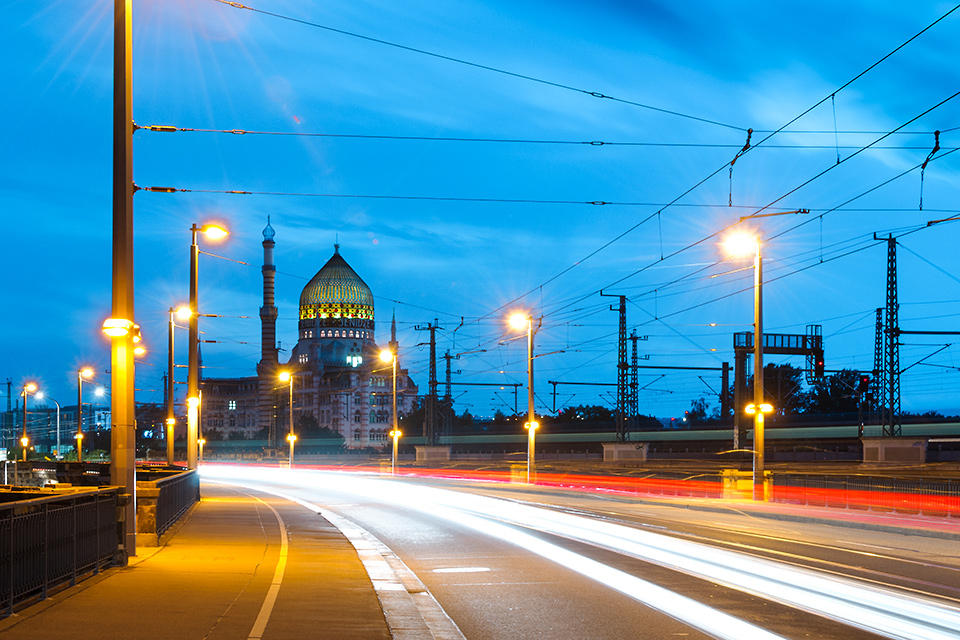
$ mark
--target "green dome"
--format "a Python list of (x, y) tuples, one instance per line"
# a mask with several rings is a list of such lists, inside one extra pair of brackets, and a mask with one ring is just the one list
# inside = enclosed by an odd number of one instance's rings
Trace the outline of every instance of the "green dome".
[(372, 320), (374, 303), (371, 290), (348, 264), (339, 253), (339, 245), (335, 245), (335, 253), (303, 289), (300, 298), (300, 319), (323, 318), (351, 318)]

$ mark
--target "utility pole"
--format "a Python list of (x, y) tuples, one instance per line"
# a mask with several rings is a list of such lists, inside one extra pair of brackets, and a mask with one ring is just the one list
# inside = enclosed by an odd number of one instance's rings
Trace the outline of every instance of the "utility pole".
[(627, 425), (628, 431), (636, 430), (639, 410), (638, 405), (638, 390), (639, 386), (638, 377), (638, 347), (637, 343), (639, 338), (635, 330), (631, 332), (630, 338), (632, 345), (630, 375), (628, 402), (629, 411)]
[(444, 329), (438, 325), (438, 320), (435, 318), (432, 324), (422, 325), (416, 325), (414, 329), (420, 331), (425, 330), (430, 332), (429, 353), (429, 390), (425, 402), (423, 438), (427, 446), (437, 446), (439, 442), (439, 435), (437, 426), (438, 392), (438, 387), (436, 365), (436, 342), (435, 333), (437, 329)]
[[(452, 429), (453, 414), (452, 403), (452, 379), (451, 360), (460, 358), (460, 354), (452, 355), (448, 349), (443, 356), (446, 362), (446, 380), (442, 411), (442, 435), (451, 435)], [(459, 369), (456, 373), (460, 373)]]
[[(639, 424), (639, 391), (638, 372), (639, 368), (638, 361), (641, 359), (638, 354), (638, 341), (644, 341), (648, 340), (648, 336), (638, 336), (635, 330), (631, 332), (632, 349), (630, 371), (629, 395), (627, 404), (629, 411), (627, 423), (628, 432), (635, 431)], [(649, 355), (645, 355), (642, 359), (649, 360)]]
[[(617, 393), (616, 426), (617, 442), (629, 442), (629, 433), (626, 422), (628, 387), (628, 372), (629, 366), (627, 360), (626, 308), (626, 295), (603, 294), (602, 289), (599, 294), (603, 297), (619, 297), (618, 361), (617, 370)], [(615, 310), (611, 304), (610, 310)]]
[[(883, 435), (887, 437), (896, 437), (901, 435), (900, 418), (901, 401), (900, 393), (899, 346), (900, 332), (898, 318), (899, 308), (897, 286), (896, 240), (891, 234), (887, 239), (887, 268), (885, 318), (882, 338), (883, 346), (882, 365), (883, 379), (880, 384), (883, 391), (881, 409), (882, 413)], [(874, 239), (881, 240), (875, 234)]]
[(0, 446), (5, 446), (7, 429), (9, 428), (11, 436), (13, 432), (12, 405), (12, 400), (11, 396), (12, 392), (12, 379), (8, 377), (6, 382), (7, 392), (7, 403), (6, 412), (3, 418), (3, 430), (1, 435), (0, 433)]
[(887, 387), (881, 374), (886, 370), (884, 357), (885, 331), (884, 308), (876, 308), (874, 364), (872, 382), (874, 403), (871, 412), (871, 422), (881, 423), (882, 419), (881, 414), (888, 401), (887, 394)]
[(134, 128), (132, 109), (132, 0), (114, 0), (113, 129), (113, 177), (112, 220), (113, 224), (112, 263), (112, 320), (124, 323), (128, 330), (125, 334), (111, 336), (111, 410), (112, 418), (111, 441), (111, 484), (121, 488), (120, 500), (123, 515), (119, 531), (118, 564), (126, 565), (128, 557), (136, 555), (135, 405), (134, 390), (135, 370), (133, 332), (135, 328), (134, 301), (133, 180), (132, 143)]

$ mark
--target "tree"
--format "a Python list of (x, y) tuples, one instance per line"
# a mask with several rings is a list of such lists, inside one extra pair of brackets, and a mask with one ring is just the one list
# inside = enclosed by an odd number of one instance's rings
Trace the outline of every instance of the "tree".
[(320, 429), (317, 419), (311, 414), (299, 414), (295, 422), (295, 432), (299, 436), (310, 437)]
[[(802, 412), (807, 408), (808, 396), (804, 389), (803, 380), (803, 370), (788, 364), (779, 365), (775, 364), (767, 364), (764, 368), (764, 400), (773, 405), (776, 415), (796, 415)], [(746, 404), (753, 403), (753, 376), (750, 376), (747, 384), (746, 395)]]
[(555, 419), (556, 422), (570, 423), (575, 422), (612, 422), (614, 419), (614, 411), (608, 408), (600, 405), (577, 405), (563, 408), (557, 415)]
[(820, 414), (837, 413), (852, 413), (858, 411), (860, 397), (857, 391), (861, 373), (857, 371), (845, 369), (826, 377), (820, 382), (814, 385), (812, 391), (808, 394), (807, 412)]
[(691, 423), (700, 423), (707, 419), (709, 408), (709, 404), (704, 397), (701, 397), (692, 401), (690, 410), (687, 412), (686, 416)]

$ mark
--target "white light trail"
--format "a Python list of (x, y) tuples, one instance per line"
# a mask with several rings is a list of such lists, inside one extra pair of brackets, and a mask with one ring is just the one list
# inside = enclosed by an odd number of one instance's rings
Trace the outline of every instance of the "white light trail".
[(521, 547), (593, 579), (719, 638), (775, 638), (780, 637), (716, 610), (514, 528), (518, 526), (587, 543), (690, 574), (898, 640), (960, 640), (960, 609), (939, 601), (828, 574), (616, 524), (500, 499), (349, 474), (349, 482), (343, 483), (344, 474), (259, 468), (213, 467), (203, 469), (203, 476), (243, 481), (262, 481), (306, 488), (330, 488), (429, 513)]

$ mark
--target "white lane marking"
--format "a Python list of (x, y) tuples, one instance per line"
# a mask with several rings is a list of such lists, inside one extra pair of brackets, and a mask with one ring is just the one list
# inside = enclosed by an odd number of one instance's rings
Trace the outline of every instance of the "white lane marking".
[[(467, 512), (468, 506), (461, 512), (454, 504), (466, 495), (447, 491), (422, 491), (404, 484), (403, 490), (410, 488), (417, 498), (401, 497), (400, 486), (391, 502), (420, 510), (518, 546), (622, 593), (686, 624), (722, 640), (787, 640), (782, 636), (778, 635), (699, 602), (531, 535), (520, 529)], [(255, 468), (233, 469), (225, 467), (204, 469), (204, 477), (229, 478), (255, 484), (258, 480), (309, 488), (308, 479), (316, 480), (318, 476), (309, 472), (275, 473), (271, 469)], [(347, 529), (363, 530), (341, 517), (299, 498), (256, 485), (242, 485), (286, 498), (316, 511), (339, 527), (336, 521), (342, 521)], [(374, 488), (361, 479), (351, 478), (351, 486), (339, 488), (364, 493)], [(452, 504), (442, 504), (441, 496), (448, 497)], [(387, 493), (394, 489), (388, 484)], [(367, 495), (379, 495), (375, 491)]]
[[(521, 538), (510, 525), (527, 527), (609, 549), (679, 570), (890, 638), (926, 640), (960, 640), (960, 609), (933, 597), (919, 597), (894, 589), (873, 586), (858, 580), (826, 575), (819, 571), (801, 568), (637, 529), (487, 497), (352, 475), (347, 486), (342, 483), (342, 473), (303, 471), (283, 476), (268, 469), (242, 470), (219, 468), (217, 472), (227, 475), (241, 473), (245, 478), (322, 488), (331, 480), (340, 488), (394, 505), (400, 505), (460, 523), (472, 517), (479, 532), (489, 534), (496, 528), (505, 541), (515, 543)], [(696, 617), (681, 609), (675, 617), (703, 630)], [(600, 564), (597, 574), (583, 573), (601, 582), (603, 571), (616, 571)], [(649, 604), (643, 596), (629, 595)], [(489, 522), (486, 518), (496, 518), (499, 522)], [(718, 632), (716, 637), (732, 637)]]
[[(318, 514), (338, 529), (355, 548), (377, 594), (392, 634), (395, 638), (431, 640), (467, 640), (459, 628), (415, 575), (391, 550), (372, 534), (347, 519), (303, 499), (262, 486), (250, 486), (248, 478), (241, 478), (242, 482), (225, 481), (222, 476), (216, 476), (219, 483), (248, 488), (275, 496), (298, 504)], [(390, 598), (388, 594), (402, 592), (416, 608), (423, 624), (421, 628), (410, 628), (410, 619), (406, 612)], [(251, 635), (247, 640), (260, 640)], [(204, 477), (210, 475), (204, 468)]]
[(266, 502), (255, 496), (250, 496), (269, 508), (276, 517), (280, 530), (281, 544), (278, 561), (273, 578), (262, 606), (247, 640), (260, 640), (273, 610), (283, 578), (288, 555), (288, 538), (284, 522), (276, 509)]
[(490, 571), (490, 568), (484, 567), (453, 567), (449, 568), (440, 568), (431, 570), (434, 573), (453, 574), (456, 573), (477, 573)]

